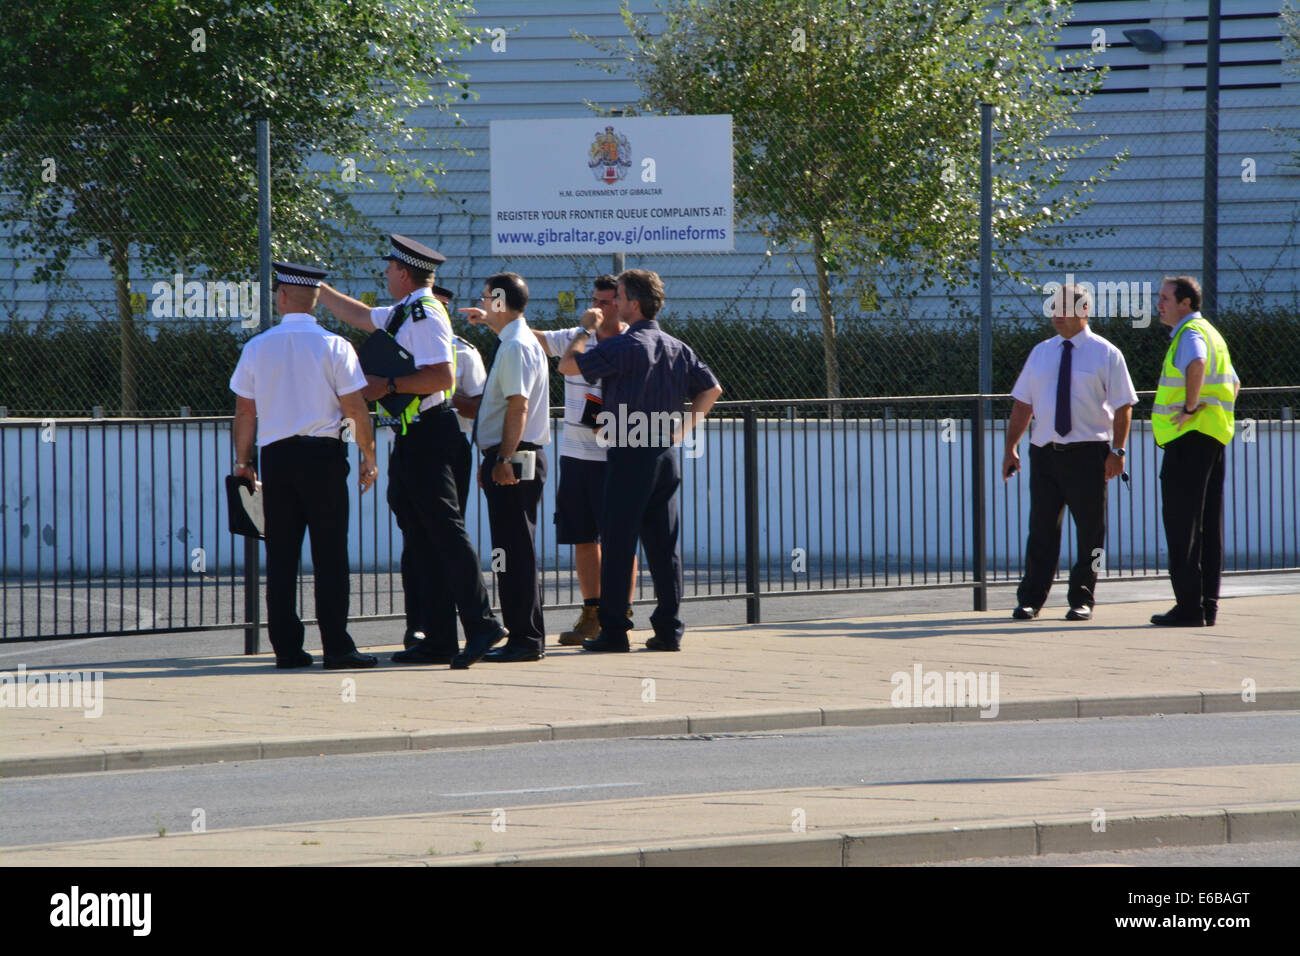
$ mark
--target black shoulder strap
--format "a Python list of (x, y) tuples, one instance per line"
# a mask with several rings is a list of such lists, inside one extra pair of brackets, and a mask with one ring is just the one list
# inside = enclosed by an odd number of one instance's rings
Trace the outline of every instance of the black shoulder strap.
[(390, 315), (386, 330), (394, 338), (408, 316), (408, 310), (406, 304), (402, 303), (395, 307)]

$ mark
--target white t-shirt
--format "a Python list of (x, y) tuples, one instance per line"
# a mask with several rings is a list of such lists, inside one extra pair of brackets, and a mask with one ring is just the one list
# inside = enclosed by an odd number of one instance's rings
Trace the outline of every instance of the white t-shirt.
[[(486, 371), (480, 354), (474, 346), (459, 336), (454, 336), (453, 342), (456, 354), (456, 394), (470, 398), (480, 396), (483, 392), (486, 379)], [(457, 413), (457, 417), (462, 430), (468, 437), (472, 432), (474, 419), (466, 418)]]
[[(425, 312), (426, 318), (417, 320), (415, 315), (408, 315), (395, 336), (396, 342), (410, 353), (417, 368), (453, 362), (453, 335), (450, 322), (442, 303), (435, 299), (428, 288), (419, 288), (393, 306), (371, 309), (370, 319), (376, 330), (385, 328), (396, 305), (406, 304), (410, 309), (422, 298), (426, 300), (419, 307)], [(446, 394), (439, 392), (426, 397), (420, 403), (420, 411), (442, 404)]]
[(1121, 351), (1111, 343), (1085, 327), (1070, 340), (1074, 348), (1071, 360), (1070, 393), (1071, 431), (1062, 437), (1055, 430), (1056, 398), (1064, 338), (1059, 335), (1038, 344), (1032, 351), (1011, 393), (1015, 399), (1032, 406), (1034, 419), (1031, 440), (1032, 445), (1041, 446), (1051, 442), (1113, 441), (1113, 413), (1123, 406), (1136, 404), (1138, 400)]
[(529, 400), (520, 441), (544, 447), (550, 443), (549, 390), (549, 369), (545, 353), (527, 325), (524, 317), (520, 316), (500, 332), (498, 349), (486, 382), (478, 414), (477, 442), (480, 451), (501, 444), (508, 397), (523, 395)]
[[(607, 449), (597, 442), (596, 431), (580, 422), (589, 394), (598, 399), (602, 397), (602, 387), (600, 383), (590, 384), (580, 374), (565, 376), (565, 414), (560, 446), (560, 456), (592, 461), (607, 461)], [(551, 355), (561, 358), (579, 333), (588, 335), (587, 349), (592, 348), (596, 343), (596, 334), (579, 326), (569, 329), (540, 332)]]
[(258, 448), (291, 436), (340, 438), (343, 417), (339, 396), (361, 391), (367, 385), (354, 349), (346, 339), (322, 328), (309, 313), (292, 313), (283, 316), (280, 323), (246, 342), (229, 384), (233, 393), (256, 402), (258, 419), (257, 440)]

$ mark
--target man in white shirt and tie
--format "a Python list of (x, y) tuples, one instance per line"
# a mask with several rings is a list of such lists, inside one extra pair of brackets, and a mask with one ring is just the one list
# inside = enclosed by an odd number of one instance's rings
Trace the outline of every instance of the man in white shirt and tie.
[[(521, 276), (507, 271), (488, 278), (479, 307), (461, 308), (471, 323), (486, 323), (497, 335), (500, 342), (491, 366), (475, 420), (475, 443), (483, 454), (478, 480), (487, 501), (494, 556), (500, 554), (505, 566), (498, 573), (498, 586), (503, 622), (510, 635), (504, 646), (486, 654), (484, 661), (512, 663), (538, 661), (544, 657), (545, 641), (540, 576), (536, 550), (536, 518), (546, 474), (545, 446), (550, 443), (549, 370), (545, 353), (529, 328), (523, 313), (528, 301), (528, 287)], [(518, 478), (512, 460), (521, 451), (536, 458), (532, 477)]]
[(1051, 304), (1053, 326), (1058, 334), (1034, 347), (1012, 391), (1015, 403), (1008, 426), (1006, 449), (1002, 467), (1004, 482), (1020, 470), (1018, 446), (1032, 419), (1036, 421), (1031, 439), (1029, 535), (1013, 619), (1034, 619), (1046, 601), (1059, 560), (1062, 521), (1067, 506), (1074, 518), (1078, 548), (1069, 579), (1067, 620), (1088, 620), (1092, 617), (1098, 571), (1103, 562), (1107, 514), (1107, 481), (1122, 474), (1133, 407), (1138, 400), (1121, 351), (1087, 327), (1092, 303), (1088, 289), (1066, 284), (1056, 293)]

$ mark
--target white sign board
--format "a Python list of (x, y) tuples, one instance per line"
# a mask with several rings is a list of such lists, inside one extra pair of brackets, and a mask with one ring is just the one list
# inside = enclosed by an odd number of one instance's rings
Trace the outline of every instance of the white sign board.
[(732, 124), (730, 115), (494, 121), (490, 125), (492, 254), (498, 256), (564, 254), (726, 251), (733, 250)]

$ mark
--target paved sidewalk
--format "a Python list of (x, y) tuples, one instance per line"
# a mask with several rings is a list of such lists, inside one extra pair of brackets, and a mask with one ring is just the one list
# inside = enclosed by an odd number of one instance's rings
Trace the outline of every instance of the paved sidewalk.
[[(371, 752), (553, 739), (980, 718), (981, 706), (891, 707), (896, 672), (981, 672), (998, 678), (998, 719), (1300, 708), (1300, 594), (1225, 599), (1215, 628), (1165, 629), (1149, 626), (1149, 615), (1169, 609), (1166, 601), (1101, 606), (1094, 622), (1011, 621), (1007, 611), (915, 614), (879, 618), (690, 629), (681, 654), (594, 655), (556, 646), (542, 663), (512, 665), (479, 664), (467, 671), (388, 664), (369, 671), (276, 671), (269, 656), (144, 661), (97, 666), (103, 673), (102, 715), (94, 719), (68, 707), (0, 706), (0, 776), (75, 772), (344, 752)], [(0, 695), (22, 662), (10, 655), (0, 676)], [(1254, 686), (1255, 702), (1243, 701), (1243, 687)]]
[(1252, 765), (1044, 775), (992, 781), (785, 789), (616, 800), (310, 822), (6, 848), (0, 848), (0, 866), (441, 865), (523, 863), (637, 866), (670, 865), (870, 865), (1176, 845), (1201, 845), (1294, 839), (1300, 834), (1300, 768), (1294, 765)]

